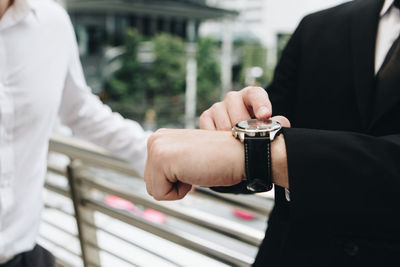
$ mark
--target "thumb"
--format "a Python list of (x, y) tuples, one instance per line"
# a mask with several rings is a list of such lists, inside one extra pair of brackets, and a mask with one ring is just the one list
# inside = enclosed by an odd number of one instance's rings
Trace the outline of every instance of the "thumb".
[(289, 128), (291, 127), (291, 123), (290, 122), (286, 117), (282, 116), (275, 116), (270, 119), (272, 119), (279, 122), (282, 126), (283, 127)]

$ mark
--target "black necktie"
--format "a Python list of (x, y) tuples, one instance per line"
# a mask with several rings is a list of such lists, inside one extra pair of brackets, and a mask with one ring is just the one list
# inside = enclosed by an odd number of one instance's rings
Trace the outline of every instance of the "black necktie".
[(382, 65), (382, 66), (377, 75), (378, 77), (384, 75), (382, 76), (386, 76), (390, 73), (395, 72), (397, 67), (397, 74), (399, 74), (399, 70), (400, 70), (399, 66), (398, 66), (400, 58), (400, 35), (394, 42), (388, 52)]

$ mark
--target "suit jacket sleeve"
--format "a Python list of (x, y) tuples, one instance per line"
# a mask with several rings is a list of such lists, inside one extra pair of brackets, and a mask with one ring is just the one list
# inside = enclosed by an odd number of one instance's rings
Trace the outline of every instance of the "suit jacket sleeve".
[[(394, 239), (393, 232), (399, 233), (397, 227), (400, 222), (396, 215), (400, 202), (398, 198), (400, 190), (400, 134), (376, 136), (349, 131), (292, 128), (284, 130), (287, 152), (290, 192), (291, 196), (290, 211), (292, 220), (300, 224), (308, 224), (319, 228), (330, 225), (332, 231), (342, 234), (356, 235), (361, 238), (368, 236), (375, 235), (380, 238)], [(301, 49), (302, 41), (301, 37), (304, 24), (304, 19), (289, 42), (275, 71), (274, 81), (268, 89), (275, 115), (283, 114), (290, 119), (294, 116), (293, 108), (298, 95), (297, 87), (298, 71), (300, 64), (299, 58), (303, 50)], [(339, 118), (331, 123), (341, 123)], [(331, 221), (340, 222), (332, 226)]]
[(399, 204), (398, 197), (400, 185), (400, 135), (395, 135), (376, 137), (357, 133), (294, 128), (292, 129), (285, 129), (284, 133), (287, 147), (287, 152), (291, 197), (292, 215), (300, 219), (317, 213), (326, 218), (341, 216), (347, 219), (349, 224), (371, 222), (370, 216), (380, 216), (384, 225), (389, 222), (393, 222), (393, 218), (397, 218), (396, 213)]

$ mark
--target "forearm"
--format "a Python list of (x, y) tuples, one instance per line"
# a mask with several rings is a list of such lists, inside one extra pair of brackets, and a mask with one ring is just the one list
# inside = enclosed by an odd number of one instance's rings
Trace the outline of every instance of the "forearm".
[(98, 145), (106, 149), (114, 155), (126, 161), (141, 175), (143, 175), (146, 157), (147, 156), (146, 145), (147, 139), (150, 133), (144, 131), (142, 127), (136, 122), (125, 119), (118, 113), (113, 113), (109, 107), (102, 104), (98, 98), (89, 93), (81, 95), (77, 93), (74, 98), (70, 97), (71, 103), (76, 103), (76, 106), (70, 105), (69, 109), (65, 103), (59, 113), (62, 122), (71, 128), (74, 134), (78, 137)]
[(7, 0), (5, 1), (0, 1), (0, 18), (4, 15), (7, 9), (13, 4), (13, 0)]

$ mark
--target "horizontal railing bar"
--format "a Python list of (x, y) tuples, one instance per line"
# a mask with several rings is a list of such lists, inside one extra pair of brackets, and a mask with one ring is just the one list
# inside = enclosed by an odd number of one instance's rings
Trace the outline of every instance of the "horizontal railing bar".
[(48, 162), (47, 169), (48, 171), (65, 177), (66, 175), (66, 170), (65, 168), (61, 168)]
[(188, 233), (179, 232), (170, 227), (161, 227), (153, 223), (140, 218), (133, 217), (118, 210), (107, 206), (105, 204), (96, 202), (91, 200), (85, 200), (82, 204), (86, 207), (98, 211), (127, 223), (135, 226), (143, 230), (154, 234), (163, 238), (200, 253), (225, 263), (237, 266), (248, 266), (252, 264), (253, 258), (247, 256), (227, 248), (208, 241)]
[(92, 266), (93, 267), (103, 267), (99, 265), (92, 262), (88, 262), (87, 265), (88, 263), (88, 267)]
[(65, 210), (58, 207), (49, 205), (50, 204), (45, 203), (44, 206), (44, 207), (48, 209), (52, 209), (62, 213), (68, 216), (73, 217), (74, 217), (75, 220), (75, 214), (73, 213), (71, 213)]
[[(106, 249), (100, 247), (92, 242), (88, 241), (85, 240), (85, 245), (87, 245), (94, 249), (104, 252), (126, 263), (132, 266), (138, 266), (130, 261), (118, 255), (113, 252)], [(90, 263), (90, 265), (95, 265), (92, 263)]]
[(117, 171), (135, 177), (140, 177), (140, 175), (130, 167), (128, 163), (124, 162), (124, 161), (113, 156), (108, 152), (106, 150), (99, 147), (80, 140), (79, 139), (59, 136), (52, 136), (49, 145), (49, 150), (56, 152), (66, 155), (74, 159), (78, 159), (87, 163), (94, 164), (99, 166)]
[[(41, 238), (52, 244), (57, 247), (66, 251), (73, 255), (78, 257), (82, 259), (82, 255), (80, 254), (78, 254), (71, 250), (67, 248), (63, 245), (59, 244), (48, 238), (42, 235), (40, 235), (40, 239)], [(92, 262), (89, 262), (89, 265), (96, 267), (101, 267), (101, 266), (96, 264)], [(96, 246), (92, 244), (87, 244), (92, 247), (96, 247)], [(96, 248), (99, 249), (101, 248)]]
[[(88, 260), (87, 264), (88, 266), (99, 267), (104, 267), (102, 266), (97, 264), (92, 262), (93, 261)], [(88, 245), (92, 247), (89, 243)], [(86, 267), (85, 265), (84, 267)]]
[(255, 215), (262, 218), (266, 218), (269, 213), (269, 210), (262, 209), (262, 210), (257, 207), (252, 205), (255, 199), (252, 197), (250, 197), (242, 201), (241, 201), (240, 197), (237, 199), (235, 199), (236, 195), (228, 196), (221, 196), (221, 194), (216, 193), (214, 194), (211, 190), (199, 187), (196, 187), (195, 191), (190, 193), (202, 199), (207, 199), (212, 201), (216, 203), (220, 203), (223, 205), (229, 206), (233, 208), (237, 208)]
[[(91, 260), (90, 262), (90, 258), (87, 263), (88, 266), (99, 267), (104, 267), (102, 266), (92, 262)], [(88, 246), (93, 247), (92, 245), (88, 244)], [(86, 267), (86, 265), (83, 266)]]
[[(168, 215), (225, 235), (236, 239), (251, 245), (258, 246), (263, 238), (264, 232), (241, 224), (233, 225), (234, 223), (202, 211), (194, 211), (184, 207), (166, 205), (162, 202), (156, 202), (144, 193), (137, 193), (133, 194), (120, 186), (107, 182), (94, 181), (87, 171), (84, 175), (78, 174), (86, 186), (106, 193), (115, 195), (133, 202), (159, 211)], [(90, 199), (86, 199), (82, 203), (89, 208), (103, 213), (171, 241), (225, 263), (237, 266), (249, 266), (254, 259), (238, 252), (188, 233), (182, 233), (170, 227), (161, 227), (142, 218), (135, 218), (131, 215), (110, 207), (103, 203)], [(74, 138), (55, 136), (50, 141), (50, 150), (81, 161), (85, 164), (90, 164), (138, 178), (140, 177), (127, 163), (113, 156), (105, 150)], [(267, 217), (273, 205), (272, 200), (259, 195), (245, 196), (215, 193), (207, 188), (197, 188), (193, 194), (201, 198), (223, 203), (229, 206), (242, 209), (261, 217)], [(71, 197), (61, 187), (47, 183), (46, 188), (65, 197)], [(49, 163), (48, 170), (62, 176), (66, 175), (66, 170)], [(85, 198), (91, 195), (83, 196)], [(106, 229), (98, 229), (104, 231)], [(121, 238), (122, 241), (127, 241)]]
[(167, 206), (166, 202), (157, 202), (153, 200), (148, 196), (144, 194), (138, 193), (134, 195), (127, 191), (126, 189), (105, 181), (95, 181), (85, 175), (79, 175), (81, 182), (90, 188), (93, 188), (109, 194), (115, 195), (138, 204), (157, 210), (171, 216), (214, 231), (229, 236), (247, 243), (251, 245), (258, 246), (261, 242), (264, 236), (264, 232), (258, 231), (244, 225), (240, 224), (210, 215), (200, 211), (196, 211), (175, 205), (173, 207)]
[(60, 231), (67, 235), (78, 239), (76, 240), (79, 241), (79, 239), (77, 238), (79, 238), (77, 234), (72, 233), (57, 225), (50, 221), (43, 218), (42, 217), (42, 222), (43, 222)]
[(56, 261), (56, 265), (54, 266), (59, 267), (74, 267), (74, 266), (59, 258), (56, 258), (55, 261)]
[(239, 206), (244, 209), (248, 211), (256, 213), (263, 217), (267, 217), (271, 211), (271, 207), (268, 208), (268, 204), (271, 206), (273, 205), (273, 200), (263, 197), (256, 195), (248, 195), (232, 194), (226, 193), (224, 194), (215, 192), (208, 188), (200, 187), (196, 187), (194, 194), (198, 194), (202, 197), (207, 197), (209, 198), (223, 200), (223, 202), (227, 202), (232, 205)]
[(69, 253), (77, 257), (81, 258), (81, 254), (79, 254), (66, 247), (65, 246), (64, 244), (60, 244), (52, 240), (45, 236), (41, 235), (38, 236), (43, 239), (47, 242), (48, 242), (57, 247), (68, 252)]
[(170, 260), (170, 259), (156, 253), (148, 249), (133, 242), (114, 233), (104, 228), (94, 225), (91, 223), (84, 220), (82, 220), (82, 223), (86, 225), (88, 227), (101, 231), (122, 241), (126, 243), (136, 247), (147, 252), (148, 253), (153, 255), (157, 257), (178, 267), (180, 266), (182, 266), (177, 263)]
[[(49, 148), (52, 151), (60, 153), (68, 156), (71, 158), (76, 159), (105, 168), (120, 172), (137, 178), (140, 177), (131, 167), (128, 163), (112, 155), (104, 149), (97, 146), (72, 137), (52, 136)], [(234, 202), (236, 205), (240, 205), (244, 207), (252, 208), (254, 212), (258, 212), (263, 216), (268, 215), (269, 209), (265, 208), (265, 205), (260, 204), (255, 204), (256, 207), (249, 203), (258, 203), (261, 201), (265, 201), (265, 198), (255, 195), (246, 198), (236, 195), (222, 194), (210, 191), (206, 192), (200, 188), (199, 192), (215, 196), (230, 203)]]
[(70, 192), (61, 187), (58, 186), (50, 183), (48, 182), (46, 182), (44, 186), (45, 186), (46, 189), (61, 195), (65, 197), (70, 198)]

